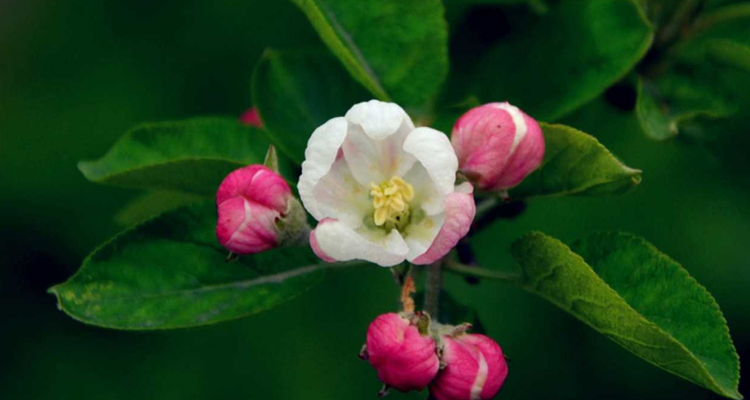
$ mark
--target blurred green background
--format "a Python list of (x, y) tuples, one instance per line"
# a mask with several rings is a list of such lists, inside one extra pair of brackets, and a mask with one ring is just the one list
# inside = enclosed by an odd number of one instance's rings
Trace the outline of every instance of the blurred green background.
[[(257, 316), (205, 328), (151, 333), (114, 331), (82, 325), (57, 310), (47, 288), (72, 276), (88, 252), (119, 230), (111, 215), (139, 192), (94, 185), (86, 181), (76, 168), (77, 160), (98, 158), (125, 130), (142, 121), (171, 120), (206, 114), (238, 115), (250, 105), (249, 84), (252, 67), (265, 47), (286, 48), (321, 45), (305, 18), (291, 3), (238, 0), (186, 1), (0, 0), (0, 308), (0, 397), (4, 399), (336, 399), (373, 398), (379, 386), (374, 370), (356, 358), (368, 324), (376, 315), (396, 308), (396, 289), (388, 270), (376, 268), (332, 272), (326, 281), (288, 304)], [(568, 242), (595, 230), (624, 230), (643, 236), (680, 263), (715, 296), (721, 306), (742, 360), (750, 356), (750, 261), (747, 255), (750, 238), (750, 184), (747, 159), (735, 156), (748, 149), (745, 120), (731, 124), (712, 150), (682, 141), (659, 143), (645, 138), (631, 112), (615, 107), (603, 96), (562, 121), (595, 135), (628, 165), (645, 170), (643, 183), (635, 192), (620, 198), (539, 198), (516, 220), (498, 222), (477, 240), (504, 249), (522, 233), (536, 228)], [(446, 286), (460, 302), (476, 305), (485, 328), (511, 358), (509, 379), (498, 397), (508, 399), (656, 398), (707, 399), (716, 395), (653, 367), (544, 301), (512, 287), (487, 281), (471, 287), (461, 277), (449, 276)], [(508, 253), (479, 254), (480, 262), (489, 267), (514, 268)], [(392, 398), (426, 398), (426, 394), (392, 394)], [(746, 378), (739, 391), (750, 392)]]

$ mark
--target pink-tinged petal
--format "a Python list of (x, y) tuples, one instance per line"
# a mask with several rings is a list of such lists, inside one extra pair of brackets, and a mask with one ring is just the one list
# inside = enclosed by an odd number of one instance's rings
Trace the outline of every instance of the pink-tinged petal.
[(460, 118), (454, 126), (451, 140), (458, 156), (461, 170), (468, 177), (481, 189), (494, 190), (505, 190), (517, 185), (534, 169), (538, 167), (544, 152), (543, 138), (537, 122), (517, 108), (506, 103), (491, 103), (471, 109)]
[(437, 374), (439, 367), (434, 340), (428, 336), (420, 334), (417, 328), (396, 313), (382, 314), (369, 325), (367, 336), (367, 354), (369, 363), (377, 370), (379, 379), (385, 384), (402, 391), (421, 390), (427, 386)]
[(527, 129), (527, 133), (523, 139), (518, 145), (515, 151), (509, 160), (503, 172), (492, 185), (492, 188), (498, 190), (504, 190), (512, 188), (521, 183), (525, 177), (538, 168), (542, 163), (545, 151), (545, 143), (542, 131), (538, 123), (529, 116), (524, 114), (524, 118)]
[(423, 254), (415, 258), (412, 263), (419, 265), (430, 264), (445, 256), (458, 242), (462, 238), (468, 233), (474, 218), (476, 212), (476, 208), (473, 196), (473, 189), (470, 184), (465, 183), (456, 187), (456, 191), (446, 197), (445, 214), (445, 220), (440, 231), (427, 251)]
[[(317, 240), (315, 229), (310, 232), (310, 244), (313, 251), (320, 259), (326, 262), (332, 263), (337, 261), (335, 259), (327, 255), (320, 247)], [(327, 218), (319, 222), (318, 226), (327, 222), (334, 221)]]
[(230, 251), (239, 254), (252, 254), (272, 248), (278, 245), (278, 233), (276, 225), (276, 221), (287, 211), (288, 203), (292, 197), (291, 190), (283, 178), (265, 166), (259, 165), (251, 165), (234, 171), (225, 178), (218, 189), (216, 198), (218, 215), (216, 235), (220, 243)]
[(274, 247), (278, 244), (275, 223), (280, 214), (276, 211), (242, 197), (235, 197), (222, 202), (218, 207), (218, 219), (216, 234), (221, 244), (230, 251), (237, 254), (251, 254), (260, 252)]
[(265, 166), (259, 165), (252, 165), (235, 170), (226, 177), (220, 186), (217, 193), (217, 206), (229, 199), (237, 197), (244, 197), (253, 202), (275, 210), (280, 213), (286, 212), (288, 197), (291, 196), (291, 190), (289, 186), (283, 178)]
[(472, 109), (459, 118), (454, 126), (451, 140), (458, 157), (461, 170), (468, 176), (475, 180), (480, 188), (487, 188), (500, 174), (509, 156), (516, 132), (516, 127), (512, 116), (508, 110), (497, 107), (495, 102)]
[(253, 107), (245, 111), (240, 117), (240, 122), (246, 125), (261, 128), (263, 127), (263, 123), (260, 117), (259, 113), (257, 109)]
[(430, 392), (438, 400), (488, 400), (495, 396), (504, 382), (508, 372), (507, 366), (500, 347), (489, 337), (477, 334), (465, 334), (457, 337), (444, 336), (444, 346), (442, 356), (442, 362), (447, 365), (430, 385)]
[(426, 215), (418, 221), (412, 220), (406, 228), (404, 232), (404, 239), (410, 249), (406, 259), (412, 262), (418, 257), (426, 253), (434, 242), (445, 222), (446, 213), (441, 213), (433, 216)]
[[(495, 396), (503, 384), (507, 376), (508, 372), (507, 363), (500, 347), (495, 341), (485, 335), (475, 334), (467, 334), (462, 340), (466, 343), (475, 346), (482, 355), (487, 365), (486, 377), (483, 386), (479, 392), (481, 399), (489, 399)], [(480, 382), (474, 381), (477, 386)], [(475, 385), (475, 392), (477, 388)]]
[(387, 233), (379, 229), (370, 231), (365, 227), (354, 229), (342, 221), (330, 219), (323, 223), (319, 223), (315, 230), (316, 245), (321, 253), (336, 261), (348, 261), (358, 259), (368, 261), (386, 267), (396, 265), (404, 261), (409, 249), (399, 232), (395, 229)]

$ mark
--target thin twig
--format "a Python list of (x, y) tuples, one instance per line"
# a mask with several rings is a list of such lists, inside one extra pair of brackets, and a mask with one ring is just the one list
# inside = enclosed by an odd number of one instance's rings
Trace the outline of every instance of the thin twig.
[(440, 292), (442, 289), (442, 268), (443, 260), (440, 260), (428, 266), (426, 270), (425, 285), (425, 290), (424, 311), (431, 315), (433, 319), (437, 320), (439, 309), (439, 302)]
[(509, 283), (521, 283), (521, 275), (515, 274), (511, 274), (499, 271), (493, 270), (472, 266), (462, 264), (454, 260), (447, 260), (445, 263), (445, 267), (447, 271), (465, 275), (497, 280)]

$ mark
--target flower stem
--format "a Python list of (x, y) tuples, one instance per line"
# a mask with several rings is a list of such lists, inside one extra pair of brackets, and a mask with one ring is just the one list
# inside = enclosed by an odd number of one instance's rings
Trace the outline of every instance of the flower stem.
[(463, 275), (472, 276), (497, 280), (509, 283), (520, 283), (521, 279), (521, 275), (508, 273), (472, 266), (462, 264), (454, 260), (448, 260), (445, 264), (446, 270), (452, 272)]
[(488, 212), (495, 207), (499, 203), (499, 199), (496, 197), (490, 197), (483, 200), (477, 204), (476, 209), (476, 216), (477, 218), (482, 216)]
[(435, 320), (437, 320), (439, 309), (440, 292), (442, 289), (442, 268), (443, 260), (438, 260), (438, 261), (428, 266), (426, 270), (425, 285), (424, 310)]

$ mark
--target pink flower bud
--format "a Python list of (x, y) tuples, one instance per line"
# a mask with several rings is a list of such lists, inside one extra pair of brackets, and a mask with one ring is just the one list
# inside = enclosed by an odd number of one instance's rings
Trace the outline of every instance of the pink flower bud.
[(253, 107), (245, 111), (240, 117), (240, 122), (246, 125), (261, 128), (263, 127), (263, 123), (258, 112), (256, 108)]
[(541, 128), (535, 120), (507, 102), (486, 104), (472, 109), (459, 118), (453, 128), (451, 141), (459, 159), (459, 167), (468, 178), (475, 182), (481, 190), (506, 190), (516, 186), (541, 164), (544, 154), (545, 146)]
[(442, 361), (445, 365), (436, 378), (430, 385), (430, 392), (438, 400), (484, 400), (493, 398), (499, 390), (508, 374), (508, 368), (501, 349), (498, 344), (489, 337), (479, 334), (462, 334), (457, 337), (444, 336), (444, 346), (442, 356)]
[(427, 386), (437, 374), (439, 365), (435, 344), (432, 338), (427, 335), (422, 335), (417, 328), (406, 319), (394, 313), (379, 315), (370, 325), (367, 333), (366, 358), (378, 373), (378, 377), (384, 384), (405, 392), (412, 390), (420, 391)]
[(250, 254), (260, 252), (274, 247), (279, 244), (279, 234), (277, 221), (287, 213), (290, 199), (293, 199), (290, 188), (284, 179), (267, 167), (260, 165), (252, 165), (235, 170), (224, 179), (219, 188), (217, 194), (218, 221), (216, 231), (219, 242), (230, 251), (237, 254)]

